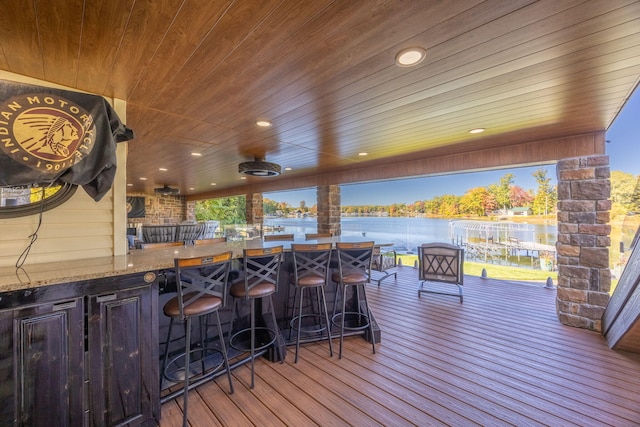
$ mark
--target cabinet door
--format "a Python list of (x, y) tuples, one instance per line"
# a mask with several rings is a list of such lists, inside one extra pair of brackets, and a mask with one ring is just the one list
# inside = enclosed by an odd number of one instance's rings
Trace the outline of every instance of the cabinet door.
[(155, 424), (159, 418), (159, 403), (157, 324), (157, 299), (151, 285), (88, 297), (89, 370), (90, 426), (108, 426), (124, 424), (132, 425)]
[(82, 425), (83, 415), (83, 357), (84, 351), (83, 302), (81, 298), (54, 303), (45, 303), (0, 311), (0, 426), (73, 426)]

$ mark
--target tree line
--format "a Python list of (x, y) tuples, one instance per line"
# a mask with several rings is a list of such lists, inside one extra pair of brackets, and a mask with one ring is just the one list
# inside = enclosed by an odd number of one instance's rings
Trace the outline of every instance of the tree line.
[[(446, 217), (475, 216), (480, 217), (498, 215), (512, 208), (529, 208), (533, 215), (551, 215), (556, 213), (557, 189), (551, 182), (545, 169), (537, 169), (532, 175), (535, 179), (537, 188), (526, 190), (515, 184), (515, 174), (508, 173), (501, 177), (498, 182), (487, 186), (470, 188), (462, 195), (447, 194), (439, 195), (427, 200), (418, 200), (411, 204), (397, 203), (386, 205), (341, 205), (341, 212), (345, 215), (375, 216), (379, 215), (392, 216), (433, 216)], [(237, 224), (246, 222), (245, 211), (246, 202), (243, 195), (196, 202), (196, 219), (201, 220), (215, 219), (224, 224)], [(612, 216), (630, 213), (640, 213), (640, 198), (637, 187), (638, 177), (632, 174), (614, 170), (611, 174), (611, 184)], [(317, 205), (308, 206), (304, 200), (297, 206), (292, 206), (288, 203), (263, 198), (263, 210), (265, 215), (288, 216), (295, 214), (317, 215)]]

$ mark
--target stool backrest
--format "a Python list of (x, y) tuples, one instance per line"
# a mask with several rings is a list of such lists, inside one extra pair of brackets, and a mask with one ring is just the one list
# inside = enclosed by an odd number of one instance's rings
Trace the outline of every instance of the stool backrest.
[(261, 283), (270, 283), (274, 285), (277, 292), (279, 276), (284, 253), (282, 245), (268, 248), (246, 249), (243, 250), (243, 256), (244, 276), (245, 288), (248, 294), (252, 288)]
[(360, 272), (366, 274), (370, 280), (372, 258), (374, 247), (374, 242), (358, 242), (354, 243), (340, 242), (335, 243), (338, 256), (340, 276), (343, 276), (351, 272)]
[(294, 239), (294, 234), (275, 234), (273, 235), (265, 235), (264, 237), (264, 241), (293, 241)]
[(174, 259), (177, 283), (177, 293), (180, 313), (180, 317), (184, 319), (184, 309), (204, 297), (217, 297), (221, 299), (222, 305), (226, 304), (228, 279), (231, 263), (232, 255), (232, 251), (228, 251), (222, 253), (206, 256), (191, 258), (178, 258)]
[(308, 276), (316, 276), (324, 278), (326, 284), (328, 281), (332, 251), (332, 243), (324, 243), (322, 244), (293, 244), (291, 248), (294, 261), (294, 275), (295, 283), (298, 283), (301, 278)]
[(305, 239), (308, 240), (316, 239), (321, 238), (328, 238), (332, 237), (332, 234), (330, 233), (306, 233), (305, 235)]
[(227, 242), (227, 237), (213, 237), (215, 238), (201, 239), (197, 239), (192, 242), (196, 246), (210, 244)]

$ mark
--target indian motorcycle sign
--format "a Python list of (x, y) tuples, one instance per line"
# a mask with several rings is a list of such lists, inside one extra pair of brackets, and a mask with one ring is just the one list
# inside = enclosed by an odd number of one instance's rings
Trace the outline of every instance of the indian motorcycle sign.
[(15, 186), (61, 182), (80, 185), (97, 201), (111, 188), (116, 168), (116, 142), (133, 139), (133, 132), (122, 124), (108, 103), (101, 97), (81, 93), (28, 85), (0, 80), (0, 186)]

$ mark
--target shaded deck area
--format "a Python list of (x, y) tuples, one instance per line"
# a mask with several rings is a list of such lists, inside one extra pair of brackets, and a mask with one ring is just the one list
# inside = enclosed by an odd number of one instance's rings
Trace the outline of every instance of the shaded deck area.
[[(555, 290), (544, 289), (542, 284), (530, 285), (466, 276), (464, 304), (460, 304), (457, 298), (438, 295), (417, 296), (417, 271), (410, 267), (399, 267), (397, 281), (392, 277), (366, 290), (382, 333), (382, 341), (373, 355), (370, 344), (358, 336), (346, 338), (343, 359), (329, 358), (327, 342), (308, 344), (301, 348), (300, 362), (293, 364), (295, 347), (291, 348), (284, 364), (260, 360), (256, 365), (256, 388), (249, 390), (249, 367), (243, 366), (234, 371), (235, 395), (228, 395), (228, 384), (224, 375), (190, 393), (189, 416), (192, 426), (236, 425), (361, 425), (453, 425), (457, 426), (474, 425), (632, 426), (640, 424), (640, 355), (610, 350), (600, 334), (561, 325), (555, 315)], [(163, 404), (161, 426), (181, 425), (181, 398)]]

